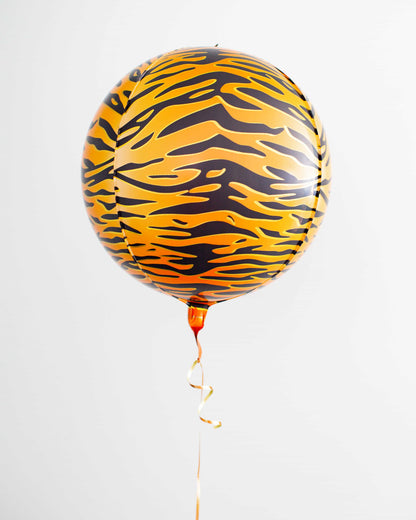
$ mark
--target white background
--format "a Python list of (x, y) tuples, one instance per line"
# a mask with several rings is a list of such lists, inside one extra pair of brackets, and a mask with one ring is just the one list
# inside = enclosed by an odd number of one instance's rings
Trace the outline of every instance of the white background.
[(416, 4), (414, 0), (382, 1), (179, 1), (175, 2), (2, 0), (1, 8), (2, 88), (1, 105), (2, 188), (1, 207), (0, 511), (1, 520), (73, 520), (194, 519), (198, 393), (187, 387), (186, 374), (196, 352), (183, 304), (143, 287), (114, 264), (94, 236), (81, 199), (80, 159), (87, 128), (102, 98), (124, 74), (149, 57), (184, 46), (215, 45), (243, 51), (272, 62), (294, 79), (313, 103), (326, 128), (333, 159), (333, 191), (326, 219), (312, 246), (297, 265), (271, 285), (252, 294), (211, 308), (201, 340), (204, 346), (206, 378), (217, 390), (206, 409), (208, 416), (224, 420), (220, 431), (203, 426), (201, 520), (230, 518), (244, 520), (414, 520), (416, 516), (416, 484), (415, 219), (415, 97)]

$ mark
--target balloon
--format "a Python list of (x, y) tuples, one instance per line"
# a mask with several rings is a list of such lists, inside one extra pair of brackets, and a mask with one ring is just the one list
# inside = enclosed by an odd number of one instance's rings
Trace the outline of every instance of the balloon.
[[(227, 49), (198, 47), (175, 50), (147, 61), (135, 69), (117, 84), (102, 103), (90, 127), (84, 148), (82, 174), (84, 197), (91, 222), (101, 242), (118, 264), (139, 280), (188, 304), (188, 322), (194, 333), (199, 354), (188, 372), (188, 381), (191, 387), (200, 391), (199, 417), (217, 429), (222, 423), (202, 417), (201, 410), (213, 391), (212, 386), (205, 384), (201, 362), (202, 350), (198, 337), (210, 305), (248, 293), (270, 282), (298, 260), (312, 240), (324, 216), (330, 188), (330, 158), (324, 130), (310, 103), (291, 79), (273, 65), (249, 55)], [(200, 452), (198, 454), (196, 520), (200, 518)], [(191, 378), (197, 365), (201, 371), (201, 384), (192, 383)]]
[(171, 295), (188, 304), (203, 308), (247, 293), (270, 282), (298, 260), (312, 240), (324, 216), (330, 189), (330, 158), (324, 130), (310, 103), (291, 79), (273, 65), (249, 55), (227, 49), (198, 47), (181, 49), (161, 55), (142, 64), (121, 80), (103, 101), (90, 127), (84, 148), (82, 174), (85, 203), (95, 231), (105, 248), (121, 267), (142, 282)]

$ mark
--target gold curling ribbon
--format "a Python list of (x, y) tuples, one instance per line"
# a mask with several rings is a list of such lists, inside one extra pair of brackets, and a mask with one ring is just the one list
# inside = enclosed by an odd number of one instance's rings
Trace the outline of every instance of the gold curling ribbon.
[[(201, 346), (197, 337), (196, 336), (196, 341), (198, 348), (198, 358), (194, 362), (188, 372), (187, 379), (189, 385), (193, 388), (201, 391), (201, 397), (200, 402), (198, 408), (198, 413), (201, 421), (211, 425), (215, 428), (218, 428), (222, 426), (222, 422), (218, 420), (212, 420), (202, 417), (202, 410), (206, 403), (213, 393), (213, 386), (204, 384), (204, 375), (203, 368), (201, 363), (202, 351)], [(191, 378), (194, 371), (197, 365), (199, 365), (201, 370), (201, 384), (199, 385), (191, 383)], [(204, 391), (208, 391), (207, 395), (204, 398)]]
[[(202, 417), (202, 410), (207, 401), (213, 395), (213, 386), (204, 384), (204, 374), (201, 362), (202, 353), (202, 349), (198, 339), (198, 333), (203, 328), (207, 309), (194, 306), (189, 306), (188, 318), (189, 324), (193, 331), (198, 349), (198, 356), (188, 371), (187, 380), (190, 386), (195, 389), (200, 390), (201, 394), (198, 412), (200, 420), (213, 426), (213, 428), (219, 428), (222, 426), (222, 422), (218, 420), (212, 420)], [(200, 471), (201, 449), (201, 436), (199, 433), (198, 450), (197, 485), (196, 510), (196, 520), (199, 520), (200, 500)], [(201, 375), (201, 384), (199, 385), (191, 383), (191, 378), (197, 365), (200, 365)], [(208, 392), (204, 398), (204, 391)]]

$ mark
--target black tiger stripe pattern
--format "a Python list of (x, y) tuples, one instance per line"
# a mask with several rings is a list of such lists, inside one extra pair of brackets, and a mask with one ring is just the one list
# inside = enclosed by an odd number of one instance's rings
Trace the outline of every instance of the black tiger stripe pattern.
[(133, 81), (125, 78), (100, 109), (87, 138), (84, 156), (84, 194), (88, 210), (99, 237), (119, 263), (136, 277), (186, 302), (208, 306), (249, 292), (277, 277), (300, 257), (317, 231), (325, 211), (330, 189), (330, 159), (324, 130), (311, 105), (295, 84), (275, 66), (248, 55), (218, 48), (182, 49), (165, 54), (136, 69)]

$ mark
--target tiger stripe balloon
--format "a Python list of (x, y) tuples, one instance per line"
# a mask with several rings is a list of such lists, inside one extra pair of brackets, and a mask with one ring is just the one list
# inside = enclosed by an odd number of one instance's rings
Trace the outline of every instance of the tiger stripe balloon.
[(204, 307), (245, 294), (271, 281), (300, 258), (314, 236), (324, 216), (330, 190), (330, 158), (324, 130), (311, 104), (291, 79), (273, 65), (247, 54), (215, 47), (181, 49), (158, 56), (140, 65), (118, 83), (104, 100), (92, 122), (84, 148), (82, 174), (84, 197), (91, 222), (101, 242), (118, 264), (139, 280), (175, 297), (184, 302)]

